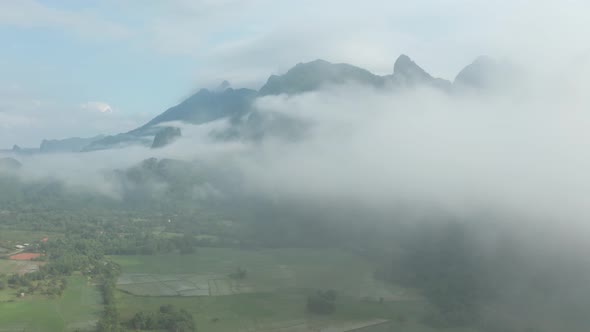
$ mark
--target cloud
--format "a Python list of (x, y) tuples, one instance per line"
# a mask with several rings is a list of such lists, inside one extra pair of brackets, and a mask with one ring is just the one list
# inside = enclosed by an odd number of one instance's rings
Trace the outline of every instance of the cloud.
[(105, 102), (92, 101), (77, 105), (58, 102), (54, 100), (41, 97), (35, 93), (17, 85), (0, 85), (0, 148), (10, 147), (14, 144), (29, 147), (37, 147), (43, 139), (58, 139), (70, 137), (88, 137), (100, 134), (115, 134), (128, 131), (148, 121), (152, 115), (120, 112), (113, 112), (113, 107)]
[(113, 109), (108, 103), (102, 102), (91, 101), (83, 104), (81, 106), (82, 109), (85, 110), (93, 111), (105, 114), (108, 113), (113, 113)]
[[(232, 165), (245, 190), (262, 195), (321, 201), (328, 199), (345, 200), (386, 210), (394, 202), (435, 206), (465, 216), (484, 210), (502, 211), (509, 215), (534, 219), (569, 220), (579, 230), (590, 215), (585, 207), (590, 181), (585, 171), (590, 166), (585, 151), (590, 142), (587, 130), (590, 120), (585, 111), (590, 105), (586, 89), (590, 75), (587, 58), (571, 63), (587, 47), (573, 42), (589, 31), (581, 13), (589, 6), (579, 1), (571, 1), (566, 5), (547, 2), (494, 2), (456, 0), (443, 4), (426, 0), (400, 3), (369, 1), (357, 6), (335, 1), (287, 3), (260, 0), (256, 1), (193, 2), (189, 1), (168, 2), (148, 30), (153, 42), (161, 51), (192, 55), (203, 61), (202, 78), (236, 75), (245, 82), (288, 69), (293, 63), (323, 57), (334, 62), (347, 61), (389, 74), (395, 56), (402, 52), (416, 55), (416, 60), (435, 73), (457, 70), (477, 54), (497, 51), (511, 59), (527, 59), (535, 77), (508, 94), (494, 97), (474, 96), (455, 98), (429, 90), (407, 91), (401, 94), (385, 93), (357, 86), (334, 88), (293, 97), (269, 97), (258, 100), (257, 107), (268, 112), (280, 111), (313, 124), (309, 137), (293, 145), (271, 140), (259, 145), (220, 146), (186, 136), (169, 147), (158, 151), (140, 150), (135, 157), (162, 156), (177, 158), (206, 158), (208, 162)], [(57, 137), (67, 129), (70, 136), (93, 133), (114, 133), (129, 130), (134, 119), (105, 120), (104, 114), (113, 108), (103, 102), (86, 102), (82, 107), (96, 112), (80, 112), (71, 118), (73, 107), (52, 107), (51, 116), (44, 106), (21, 112), (12, 111), (3, 117), (17, 124), (13, 132), (23, 133), (23, 127), (44, 128), (46, 137)], [(552, 25), (556, 30), (549, 34), (538, 34), (533, 30), (550, 31)], [(112, 152), (102, 152), (101, 158)]]
[[(148, 5), (143, 2), (133, 2), (127, 5), (127, 12), (133, 16), (135, 5), (145, 6), (147, 23), (141, 33), (143, 42), (149, 43), (156, 51), (168, 56), (186, 56), (195, 59), (193, 69), (195, 78), (200, 86), (210, 86), (225, 78), (237, 85), (257, 87), (271, 74), (282, 73), (298, 62), (310, 61), (319, 58), (334, 62), (345, 62), (360, 66), (380, 74), (390, 73), (396, 57), (402, 53), (408, 54), (435, 76), (451, 79), (466, 65), (482, 54), (509, 58), (522, 62), (537, 62), (539, 69), (561, 57), (574, 55), (588, 48), (583, 41), (590, 26), (583, 14), (590, 9), (590, 5), (583, 1), (554, 2), (548, 1), (512, 1), (454, 0), (442, 2), (433, 0), (403, 1), (368, 0), (360, 3), (331, 0), (316, 1), (306, 0), (296, 2), (261, 0), (194, 1), (178, 0)], [(548, 44), (559, 45), (546, 54)]]
[[(586, 152), (590, 139), (587, 129), (590, 124), (590, 98), (583, 92), (590, 70), (587, 66), (559, 81), (547, 79), (542, 82), (526, 80), (524, 85), (514, 88), (527, 94), (477, 95), (450, 95), (431, 89), (399, 91), (380, 90), (359, 86), (339, 86), (295, 96), (271, 96), (258, 99), (255, 106), (260, 112), (281, 112), (311, 125), (303, 140), (290, 142), (270, 137), (259, 143), (211, 141), (206, 134), (210, 129), (225, 125), (223, 121), (203, 126), (183, 126), (183, 138), (159, 151), (146, 148), (62, 156), (55, 163), (77, 164), (76, 158), (83, 164), (117, 168), (131, 165), (149, 157), (195, 160), (221, 172), (222, 176), (207, 179), (222, 193), (224, 180), (234, 179), (232, 185), (246, 194), (284, 202), (303, 202), (312, 206), (336, 202), (391, 216), (401, 207), (410, 207), (416, 212), (437, 210), (461, 219), (477, 221), (481, 215), (493, 211), (494, 217), (520, 227), (534, 225), (539, 232), (559, 232), (580, 240), (589, 234), (587, 200), (590, 195), (590, 160)], [(59, 169), (65, 179), (71, 173), (66, 169)], [(573, 89), (560, 89), (566, 80)], [(93, 172), (93, 168), (85, 168), (83, 172)], [(46, 166), (44, 172), (52, 171)], [(100, 160), (109, 160), (108, 165)]]
[[(305, 1), (294, 3), (275, 1), (256, 0), (252, 1), (226, 1), (213, 5), (208, 2), (171, 1), (153, 21), (148, 32), (156, 49), (166, 53), (193, 56), (203, 65), (197, 67), (195, 75), (202, 81), (216, 81), (222, 76), (238, 84), (257, 85), (270, 74), (283, 72), (296, 63), (321, 58), (335, 62), (346, 62), (361, 66), (380, 74), (391, 73), (395, 58), (402, 53), (409, 53), (420, 63), (430, 64), (433, 74), (452, 78), (462, 67), (486, 50), (479, 41), (486, 36), (482, 33), (476, 41), (471, 36), (485, 27), (484, 22), (490, 22), (489, 16), (481, 15), (479, 23), (465, 30), (465, 25), (474, 23), (475, 19), (460, 22), (455, 21), (458, 17), (457, 10), (448, 8), (464, 7), (459, 11), (471, 13), (476, 6), (464, 1), (452, 1), (451, 5), (430, 1), (421, 1), (417, 4), (369, 0), (360, 5), (353, 3), (329, 0), (317, 2)], [(470, 43), (470, 49), (466, 49), (466, 43)], [(451, 41), (454, 47), (448, 47)]]

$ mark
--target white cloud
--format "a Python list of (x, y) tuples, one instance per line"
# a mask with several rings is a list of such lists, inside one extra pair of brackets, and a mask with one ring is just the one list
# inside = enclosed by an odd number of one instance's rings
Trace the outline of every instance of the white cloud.
[(93, 101), (89, 101), (81, 105), (82, 110), (87, 110), (102, 113), (104, 114), (113, 113), (113, 109), (108, 103), (102, 102)]
[[(269, 74), (284, 72), (296, 63), (321, 58), (334, 62), (346, 62), (363, 67), (380, 74), (391, 72), (395, 59), (402, 53), (408, 54), (433, 75), (451, 79), (465, 66), (482, 54), (511, 58), (525, 62), (536, 62), (539, 68), (548, 64), (547, 57), (556, 58), (583, 50), (590, 24), (584, 14), (590, 10), (590, 3), (574, 0), (565, 2), (524, 0), (514, 1), (455, 0), (443, 1), (426, 0), (406, 1), (369, 0), (361, 2), (330, 0), (275, 1), (267, 0), (250, 0), (200, 1), (174, 0), (152, 5), (152, 14), (148, 15), (146, 28), (142, 33), (155, 49), (167, 55), (191, 56), (195, 58), (195, 76), (201, 86), (208, 86), (222, 79), (227, 79), (238, 85), (259, 86)], [(132, 14), (136, 5), (144, 6), (145, 2), (135, 1), (127, 10)], [(557, 46), (549, 50), (548, 44)]]
[(105, 102), (90, 101), (80, 105), (66, 104), (42, 98), (24, 88), (11, 85), (5, 86), (0, 86), (0, 149), (10, 147), (14, 144), (29, 147), (36, 147), (44, 139), (58, 139), (70, 137), (88, 137), (100, 134), (115, 134), (131, 130), (148, 121), (152, 115), (144, 114), (131, 114), (123, 112), (113, 112), (113, 107)]
[[(585, 243), (589, 234), (587, 201), (590, 196), (590, 159), (586, 151), (590, 142), (588, 109), (590, 98), (585, 90), (589, 83), (590, 69), (588, 65), (558, 81), (547, 78), (535, 85), (525, 84), (528, 94), (484, 95), (451, 95), (432, 90), (386, 91), (357, 86), (327, 87), (323, 90), (294, 96), (274, 96), (257, 99), (255, 107), (268, 112), (283, 112), (313, 125), (303, 140), (288, 143), (270, 138), (256, 144), (244, 142), (212, 142), (207, 140), (205, 127), (183, 126), (183, 137), (171, 145), (156, 151), (146, 148), (106, 151), (79, 155), (59, 156), (50, 168), (47, 162), (30, 162), (35, 166), (43, 163), (43, 172), (71, 179), (71, 170), (65, 164), (83, 172), (76, 181), (89, 182), (97, 168), (133, 165), (149, 156), (190, 160), (194, 158), (221, 173), (216, 173), (240, 190), (279, 201), (329, 204), (339, 202), (397, 217), (396, 208), (409, 205), (424, 214), (434, 209), (466, 220), (493, 210), (494, 216), (521, 227), (532, 226), (537, 232), (561, 230), (562, 235), (578, 236)], [(567, 82), (568, 89), (557, 89)], [(525, 91), (523, 86), (515, 91)]]
[[(359, 3), (332, 0), (314, 1), (307, 0), (295, 2), (262, 0), (213, 2), (207, 1), (169, 1), (166, 6), (162, 6), (147, 31), (155, 47), (166, 54), (191, 55), (200, 63), (195, 74), (206, 85), (221, 78), (226, 78), (238, 84), (260, 84), (269, 74), (283, 72), (298, 62), (314, 60), (320, 58), (335, 62), (346, 62), (361, 66), (380, 74), (390, 73), (397, 55), (407, 53), (436, 75), (452, 78), (458, 71), (486, 49), (481, 42), (472, 38), (475, 33), (477, 39), (485, 38), (483, 31), (490, 20), (489, 9), (494, 7), (477, 2), (478, 6), (468, 1), (456, 0), (444, 4), (434, 1), (403, 2), (370, 0)], [(482, 10), (478, 18), (470, 18), (476, 10)], [(467, 15), (457, 23), (458, 11)], [(479, 23), (466, 30), (465, 25), (474, 23), (478, 19)], [(471, 49), (466, 51), (465, 47), (468, 42)]]

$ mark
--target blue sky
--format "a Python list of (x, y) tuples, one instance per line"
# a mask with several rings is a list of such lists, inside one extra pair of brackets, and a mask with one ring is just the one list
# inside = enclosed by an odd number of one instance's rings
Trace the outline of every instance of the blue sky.
[(270, 74), (282, 73), (295, 64), (320, 58), (335, 62), (348, 62), (381, 74), (390, 74), (396, 57), (406, 53), (433, 75), (452, 79), (460, 69), (482, 54), (529, 59), (538, 46), (553, 40), (557, 43), (555, 49), (568, 48), (588, 32), (584, 13), (590, 8), (584, 1), (564, 1), (558, 6), (549, 1), (419, 0), (414, 1), (256, 0), (5, 0), (0, 2), (0, 148), (16, 144), (37, 146), (41, 139), (116, 133), (132, 129), (177, 103), (201, 87), (213, 87), (226, 78), (235, 86), (259, 88)]
[[(181, 98), (183, 93), (188, 93), (194, 81), (190, 57), (183, 56), (173, 56), (154, 51), (132, 37), (130, 28), (133, 24), (133, 17), (128, 21), (123, 23), (121, 35), (103, 33), (98, 27), (96, 31), (76, 31), (79, 27), (66, 24), (44, 24), (24, 26), (6, 24), (0, 28), (0, 39), (4, 45), (0, 61), (0, 70), (3, 74), (1, 80), (4, 86), (14, 86), (24, 89), (39, 100), (50, 100), (65, 107), (82, 104), (89, 101), (106, 101), (115, 110), (138, 114), (155, 112), (173, 104)], [(45, 1), (38, 4), (71, 11), (84, 9), (75, 1)], [(96, 10), (98, 18), (103, 12)]]

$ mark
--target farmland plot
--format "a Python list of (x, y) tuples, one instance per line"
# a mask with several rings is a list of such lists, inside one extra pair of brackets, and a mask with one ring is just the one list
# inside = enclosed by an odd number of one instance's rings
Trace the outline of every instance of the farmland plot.
[[(114, 260), (121, 264), (123, 273), (116, 284), (119, 289), (132, 295), (145, 296), (223, 296), (257, 292), (296, 291), (306, 292), (317, 289), (333, 289), (342, 295), (365, 299), (401, 300), (406, 298), (404, 290), (374, 279), (373, 275), (374, 267), (355, 255), (340, 251), (328, 249), (280, 249), (244, 250), (221, 248), (200, 248), (198, 253), (189, 255), (135, 256), (113, 256)], [(238, 267), (247, 271), (247, 275), (242, 280), (229, 277)]]

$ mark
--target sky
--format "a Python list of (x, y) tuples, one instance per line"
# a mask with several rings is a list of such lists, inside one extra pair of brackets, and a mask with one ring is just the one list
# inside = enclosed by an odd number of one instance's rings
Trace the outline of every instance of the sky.
[(588, 25), (585, 15), (590, 9), (590, 5), (581, 0), (552, 1), (512, 0), (489, 1), (479, 0), (353, 1), (331, 0), (305, 0), (295, 1), (273, 0), (101, 0), (0, 0), (0, 149), (16, 145), (35, 147), (44, 139), (119, 133), (133, 129), (202, 88), (213, 88), (226, 79), (235, 87), (259, 88), (271, 74), (282, 74), (295, 64), (320, 58), (333, 62), (347, 62), (367, 69), (377, 74), (390, 74), (395, 60), (400, 54), (407, 54), (432, 75), (451, 79), (477, 56), (485, 54), (543, 67), (558, 63), (569, 64), (576, 59), (555, 60), (567, 54), (588, 55), (586, 44), (578, 42), (587, 38)]

